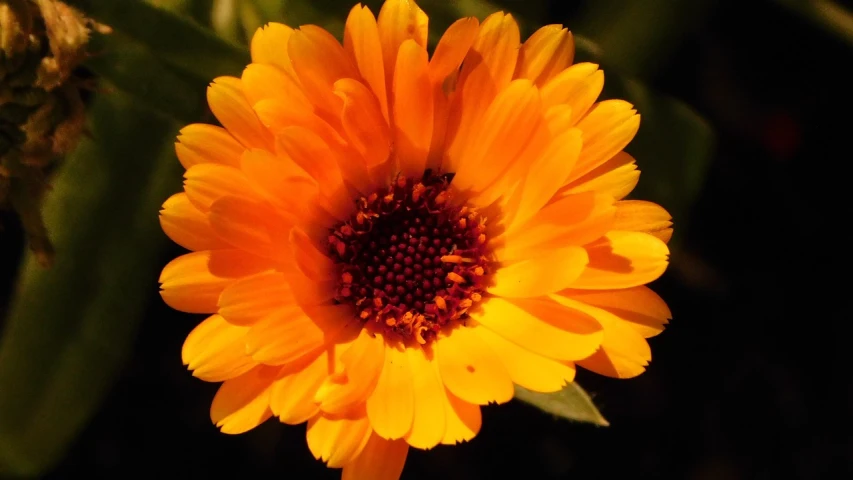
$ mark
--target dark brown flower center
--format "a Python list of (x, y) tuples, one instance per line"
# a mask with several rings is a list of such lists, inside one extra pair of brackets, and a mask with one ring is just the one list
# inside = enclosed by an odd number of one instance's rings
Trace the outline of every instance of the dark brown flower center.
[(360, 318), (389, 337), (407, 341), (413, 339), (422, 344), (429, 342), (445, 326), (466, 317), (467, 310), (482, 298), (483, 278), (487, 273), (485, 222), (475, 209), (457, 206), (450, 202), (448, 188), (452, 175), (435, 175), (428, 171), (421, 180), (399, 176), (393, 184), (357, 201), (357, 212), (348, 220), (336, 226), (329, 238), (330, 257), (337, 262), (340, 276), (336, 294), (337, 302), (352, 304)]

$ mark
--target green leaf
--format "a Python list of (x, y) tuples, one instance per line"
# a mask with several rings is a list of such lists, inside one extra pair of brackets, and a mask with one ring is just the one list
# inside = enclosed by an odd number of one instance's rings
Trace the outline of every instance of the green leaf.
[(70, 1), (97, 21), (107, 25), (150, 49), (155, 56), (165, 62), (207, 81), (222, 75), (239, 75), (251, 60), (246, 49), (217, 37), (215, 33), (173, 13), (138, 0), (74, 0)]
[(94, 34), (90, 44), (92, 51), (98, 52), (87, 59), (85, 65), (100, 77), (108, 80), (112, 85), (137, 98), (139, 102), (186, 123), (197, 121), (207, 110), (205, 99), (206, 87), (211, 79), (200, 79), (169, 67), (142, 45), (129, 39), (118, 32), (107, 35)]
[[(638, 186), (631, 197), (657, 202), (672, 214), (676, 228), (673, 241), (678, 242), (679, 225), (686, 223), (690, 208), (703, 187), (705, 178), (715, 146), (715, 135), (709, 123), (685, 103), (666, 95), (654, 91), (637, 80), (620, 74), (618, 69), (609, 67), (606, 62), (602, 65), (606, 80), (601, 99), (623, 99), (633, 104), (642, 118), (638, 134), (625, 150), (637, 159), (637, 164), (642, 173)], [(590, 40), (576, 35), (577, 58), (581, 61), (599, 62), (603, 48)]]
[(605, 419), (593, 403), (589, 395), (576, 382), (572, 382), (558, 392), (550, 393), (533, 392), (517, 385), (515, 387), (515, 398), (531, 405), (543, 411), (564, 419), (580, 422), (589, 423), (601, 426), (609, 426), (609, 422)]
[(70, 443), (94, 415), (130, 353), (146, 299), (155, 288), (160, 255), (166, 243), (155, 214), (165, 198), (180, 187), (180, 167), (174, 156), (172, 143), (178, 125), (118, 92), (98, 95), (91, 108), (89, 129), (93, 138), (85, 140), (62, 164), (43, 203), (44, 218), (56, 249), (55, 263), (51, 269), (42, 268), (33, 254), (27, 254), (0, 340), (0, 478), (41, 476), (59, 461)]
[(853, 13), (838, 2), (830, 0), (776, 0), (776, 3), (796, 15), (800, 16), (817, 28), (826, 32), (845, 44), (849, 47), (853, 47)]

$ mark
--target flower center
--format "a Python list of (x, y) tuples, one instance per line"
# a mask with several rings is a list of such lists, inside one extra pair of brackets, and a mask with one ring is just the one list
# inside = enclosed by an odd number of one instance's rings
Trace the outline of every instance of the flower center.
[(358, 315), (365, 323), (383, 332), (387, 338), (396, 338), (406, 342), (412, 339), (423, 345), (430, 341), (446, 324), (466, 319), (468, 309), (481, 299), (484, 276), (487, 272), (485, 222), (475, 209), (453, 205), (450, 201), (448, 187), (453, 175), (437, 175), (427, 171), (421, 180), (399, 176), (394, 183), (368, 196), (357, 199), (357, 212), (348, 220), (334, 227), (329, 238), (330, 257), (337, 262), (340, 274), (336, 295), (336, 302), (353, 304)]

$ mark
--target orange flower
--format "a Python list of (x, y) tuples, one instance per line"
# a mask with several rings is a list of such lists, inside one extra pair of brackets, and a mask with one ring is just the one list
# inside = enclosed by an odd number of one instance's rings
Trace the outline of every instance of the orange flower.
[(188, 335), (182, 357), (197, 378), (222, 384), (212, 403), (211, 418), (226, 433), (243, 433), (274, 415), (289, 425), (308, 421), (307, 442), (313, 454), (350, 478), (398, 478), (410, 446), (423, 449), (472, 439), (481, 427), (480, 405), (510, 401), (514, 383), (539, 392), (555, 392), (574, 379), (576, 366), (623, 379), (640, 374), (651, 357), (646, 338), (661, 332), (670, 314), (664, 302), (644, 285), (660, 276), (667, 266), (671, 216), (655, 203), (622, 200), (639, 180), (634, 159), (622, 151), (639, 128), (639, 117), (627, 101), (597, 101), (604, 75), (594, 64), (573, 64), (573, 36), (560, 26), (544, 26), (521, 45), (518, 26), (511, 16), (499, 12), (479, 23), (474, 17), (459, 20), (443, 35), (430, 59), (427, 50), (427, 16), (410, 0), (387, 0), (377, 18), (360, 4), (349, 13), (343, 44), (317, 26), (266, 25), (251, 40), (252, 62), (240, 78), (218, 77), (207, 91), (210, 107), (224, 128), (195, 124), (184, 128), (175, 149), (186, 170), (185, 191), (167, 200), (160, 215), (163, 229), (176, 242), (192, 251), (165, 266), (161, 278), (163, 300), (181, 311), (213, 314)]

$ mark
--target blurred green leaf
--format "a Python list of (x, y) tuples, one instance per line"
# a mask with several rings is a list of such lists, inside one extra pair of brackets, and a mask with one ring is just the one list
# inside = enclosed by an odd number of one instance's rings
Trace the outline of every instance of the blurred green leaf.
[(550, 393), (533, 392), (520, 386), (515, 385), (515, 398), (531, 405), (543, 411), (565, 419), (581, 422), (590, 423), (601, 426), (609, 426), (609, 422), (603, 417), (592, 401), (589, 395), (576, 382), (572, 382), (558, 392)]
[(207, 110), (204, 94), (210, 79), (200, 79), (169, 67), (138, 42), (134, 42), (118, 32), (107, 35), (93, 35), (90, 45), (92, 50), (98, 52), (88, 58), (85, 65), (100, 77), (107, 80), (116, 87), (132, 95), (148, 106), (183, 122), (197, 121)]
[(250, 60), (248, 50), (219, 38), (214, 32), (169, 11), (138, 0), (74, 0), (69, 2), (80, 8), (91, 17), (136, 41), (152, 51), (153, 55), (176, 68), (186, 71), (202, 79), (209, 80), (222, 75), (234, 75), (239, 76)]
[(172, 142), (178, 126), (163, 116), (141, 106), (139, 102), (118, 92), (97, 96), (90, 110), (90, 127), (93, 139), (87, 139), (68, 157), (52, 182), (52, 189), (46, 196), (42, 210), (56, 249), (56, 260), (52, 269), (41, 268), (33, 254), (27, 254), (0, 342), (0, 478), (41, 476), (61, 458), (69, 444), (96, 412), (131, 351), (145, 301), (155, 287), (160, 254), (166, 243), (155, 216), (159, 206), (180, 184), (180, 167), (174, 156)]
[(853, 12), (835, 1), (829, 0), (776, 0), (776, 2), (784, 8), (810, 22), (815, 26), (847, 44), (848, 47), (853, 47)]
[(683, 102), (654, 91), (635, 79), (620, 74), (619, 70), (601, 61), (603, 48), (583, 36), (576, 36), (577, 61), (590, 61), (601, 64), (605, 74), (605, 85), (601, 99), (623, 99), (633, 104), (641, 116), (641, 125), (638, 134), (625, 150), (637, 159), (637, 164), (642, 173), (638, 186), (631, 197), (652, 201), (661, 205), (672, 214), (676, 228), (673, 242), (679, 243), (679, 226), (686, 223), (689, 210), (702, 188), (714, 149), (715, 134), (707, 121)]

